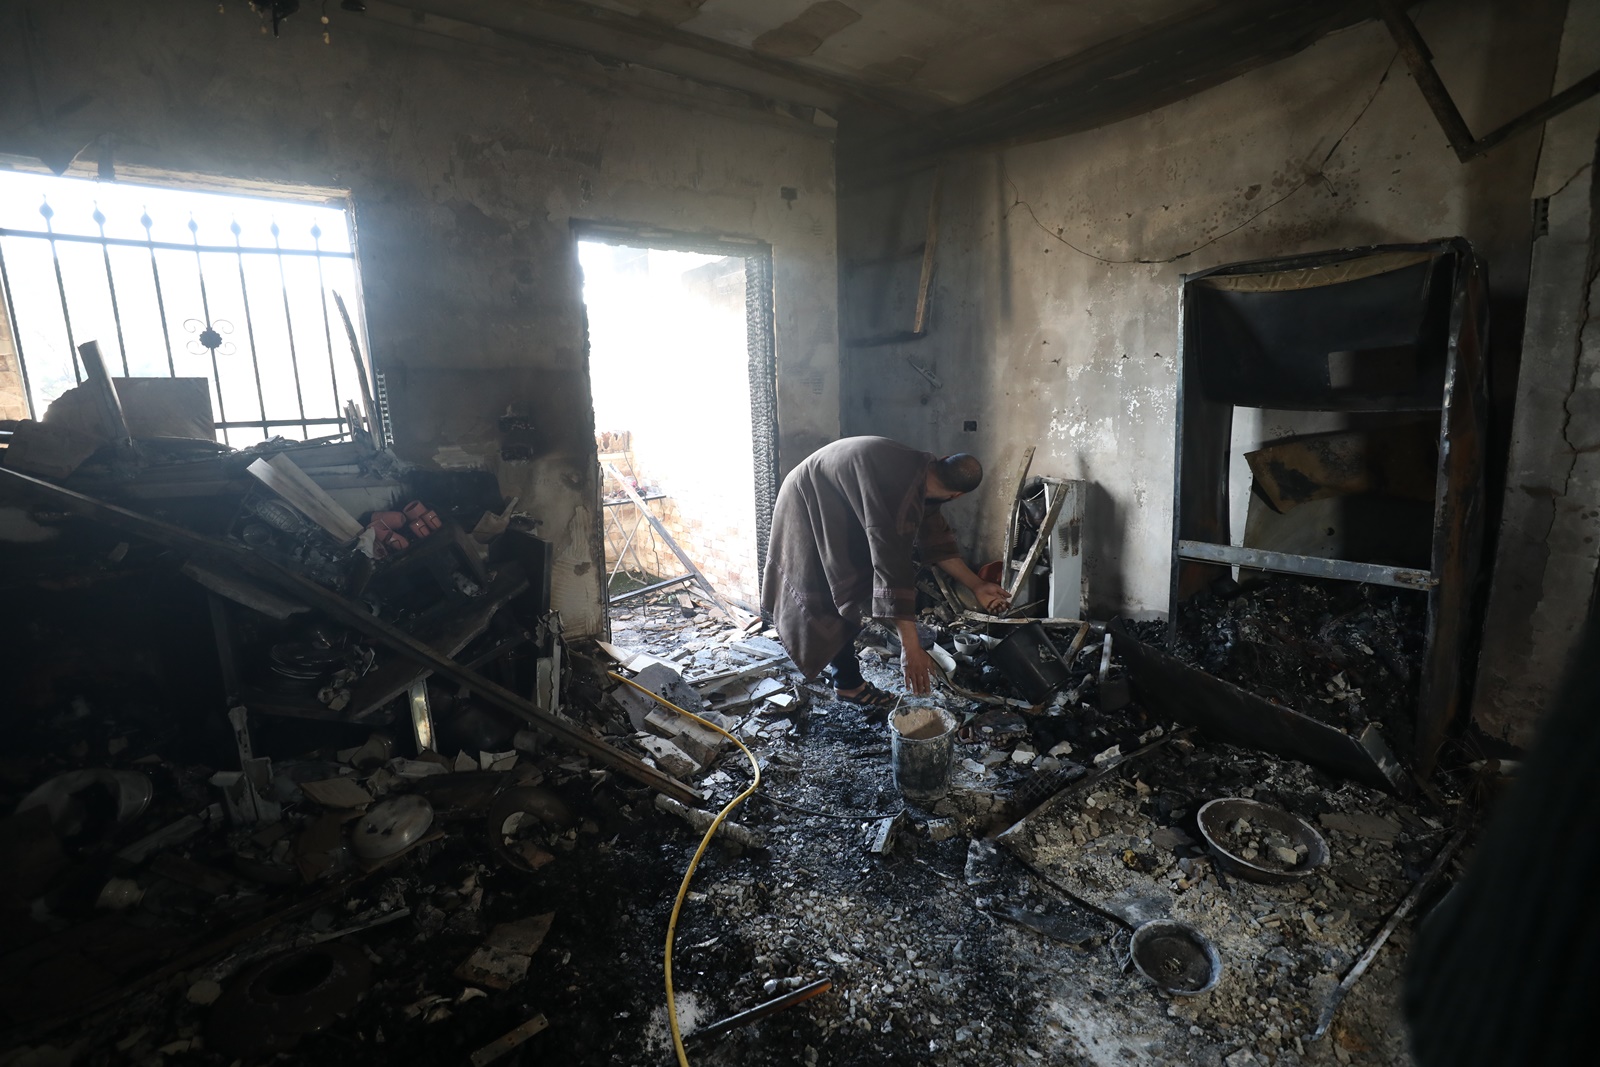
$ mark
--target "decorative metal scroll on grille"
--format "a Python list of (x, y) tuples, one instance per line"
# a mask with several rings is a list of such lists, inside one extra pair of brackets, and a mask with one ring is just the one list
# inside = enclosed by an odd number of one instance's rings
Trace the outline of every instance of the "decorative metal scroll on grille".
[[(70, 244), (100, 246), (122, 374), (131, 376), (124, 322), (128, 262), (113, 268), (112, 248), (125, 247), (147, 249), (149, 270), (169, 376), (179, 377), (176, 344), (193, 356), (208, 355), (217, 427), (226, 442), (229, 430), (258, 429), (268, 436), (282, 427), (299, 427), (308, 438), (314, 426), (336, 434), (348, 429), (340, 405), (339, 360), (345, 360), (348, 375), (350, 354), (335, 346), (323, 266), (329, 260), (353, 261), (353, 252), (323, 249), (321, 227), (310, 225), (311, 248), (283, 247), (278, 222), (271, 223), (272, 246), (243, 244), (240, 222), (231, 223), (232, 244), (201, 243), (199, 225), (189, 217), (189, 243), (155, 240), (151, 232), (155, 224), (147, 208), (139, 219), (145, 239), (108, 236), (105, 216), (97, 204), (91, 216), (99, 235), (58, 232), (56, 212), (45, 196), (38, 209), (43, 228), (35, 230), (0, 227), (0, 288), (4, 289), (30, 411), (41, 411), (29, 371), (3, 240), (48, 242), (64, 336), (76, 382), (84, 380), (73, 319), (74, 294), (62, 267), (61, 247)], [(173, 309), (174, 320), (188, 310), (180, 325), (187, 338), (175, 337), (169, 323), (169, 295), (173, 290), (173, 257), (158, 262), (157, 251), (192, 253), (194, 278), (198, 281), (198, 307)], [(242, 335), (237, 322), (213, 315), (214, 289), (220, 279), (215, 261), (208, 269), (204, 256), (230, 256), (237, 273), (238, 296), (243, 310)], [(229, 410), (222, 381), (231, 361), (246, 358), (253, 378), (255, 403), (243, 411)], [(313, 257), (321, 307), (293, 298), (284, 266), (287, 257)], [(293, 384), (293, 413), (282, 418), (269, 416), (269, 402), (263, 376), (274, 384), (289, 375)], [(322, 350), (304, 353), (296, 340), (296, 316), (321, 316)], [(327, 375), (333, 401), (330, 411), (307, 410), (305, 385), (314, 376)], [(281, 315), (287, 343), (263, 352), (256, 339), (264, 317)], [(256, 257), (270, 257), (276, 263), (277, 291), (247, 277), (246, 263)], [(19, 314), (27, 317), (33, 309), (23, 307)]]

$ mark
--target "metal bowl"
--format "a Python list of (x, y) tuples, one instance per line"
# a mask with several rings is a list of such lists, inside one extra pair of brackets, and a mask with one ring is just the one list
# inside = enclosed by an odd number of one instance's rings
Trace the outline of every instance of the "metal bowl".
[(1130, 957), (1138, 971), (1168, 994), (1186, 996), (1203, 994), (1214, 988), (1221, 979), (1222, 967), (1220, 955), (1208, 939), (1192, 926), (1170, 919), (1155, 919), (1142, 924), (1132, 932), (1129, 949)]
[(417, 795), (406, 795), (386, 800), (374, 806), (358, 821), (351, 834), (350, 847), (358, 858), (370, 862), (388, 858), (403, 851), (422, 838), (432, 825), (434, 812), (429, 800)]
[[(1247, 798), (1231, 797), (1212, 800), (1203, 805), (1197, 813), (1198, 828), (1213, 855), (1224, 870), (1245, 880), (1265, 884), (1282, 884), (1305, 878), (1329, 861), (1329, 851), (1325, 840), (1307, 823), (1285, 810)], [(1306, 846), (1306, 855), (1293, 867), (1281, 867), (1248, 860), (1223, 844), (1226, 827), (1240, 819), (1269, 831), (1275, 831), (1295, 844)]]

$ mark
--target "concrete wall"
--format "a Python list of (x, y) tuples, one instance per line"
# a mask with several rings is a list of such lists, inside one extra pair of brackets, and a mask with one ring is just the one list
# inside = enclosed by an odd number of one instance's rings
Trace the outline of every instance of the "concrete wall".
[[(974, 500), (952, 510), (974, 559), (997, 559), (1005, 514), (1022, 449), (1037, 444), (1034, 472), (1092, 480), (1085, 535), (1088, 596), (1095, 611), (1148, 615), (1166, 610), (1169, 580), (1177, 303), (1182, 273), (1239, 260), (1353, 245), (1465, 235), (1486, 258), (1515, 351), (1516, 311), (1526, 288), (1531, 188), (1541, 136), (1526, 134), (1471, 165), (1458, 163), (1381, 25), (1368, 22), (1325, 39), (1304, 52), (1171, 106), (1102, 129), (946, 164), (930, 333), (918, 342), (867, 348), (848, 347), (848, 339), (908, 328), (929, 184), (927, 175), (876, 185), (848, 185), (841, 195), (841, 334), (846, 340), (843, 420), (848, 433), (882, 433), (934, 451), (975, 451), (992, 473)], [(1555, 0), (1518, 5), (1462, 0), (1426, 5), (1415, 15), (1446, 82), (1474, 131), (1485, 133), (1549, 94), (1565, 5)], [(1266, 412), (1238, 428), (1239, 448), (1289, 430), (1297, 421)], [(1234, 483), (1236, 505), (1244, 505), (1243, 478)]]
[[(1513, 432), (1504, 515), (1487, 616), (1490, 621), (1480, 661), (1473, 717), (1487, 733), (1519, 745), (1528, 745), (1549, 700), (1554, 696), (1592, 607), (1600, 548), (1600, 328), (1593, 317), (1600, 304), (1600, 217), (1595, 166), (1600, 127), (1600, 98), (1579, 106), (1549, 124), (1533, 195), (1548, 199), (1548, 232), (1534, 242), (1523, 362)], [(1600, 67), (1600, 6), (1573, 4), (1570, 11), (1556, 84), (1558, 90)]]
[[(428, 17), (388, 22), (330, 8), (332, 43), (324, 45), (313, 4), (284, 24), (282, 39), (267, 37), (247, 5), (94, 2), (0, 6), (0, 153), (65, 161), (86, 144), (108, 137), (118, 165), (264, 184), (297, 183), (348, 190), (355, 209), (368, 329), (374, 361), (388, 374), (399, 454), (420, 464), (480, 464), (494, 471), (558, 546), (556, 598), (570, 630), (591, 633), (602, 626), (596, 473), (579, 273), (570, 223), (577, 218), (766, 240), (774, 250), (780, 445), (786, 467), (838, 433), (833, 161), (828, 119), (663, 75), (532, 46)], [(501, 461), (497, 418), (508, 411), (531, 415), (545, 426), (527, 460)]]

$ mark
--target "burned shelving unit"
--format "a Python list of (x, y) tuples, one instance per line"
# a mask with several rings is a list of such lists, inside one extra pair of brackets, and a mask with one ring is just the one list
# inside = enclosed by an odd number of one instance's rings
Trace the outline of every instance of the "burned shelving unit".
[[(1486, 389), (1484, 349), (1487, 326), (1486, 271), (1468, 243), (1460, 238), (1419, 244), (1375, 246), (1227, 265), (1185, 276), (1181, 305), (1170, 616), (1174, 638), (1183, 606), (1234, 568), (1387, 586), (1426, 596), (1426, 631), (1416, 712), (1415, 748), (1420, 771), (1427, 774), (1463, 700), (1464, 668), (1476, 635), (1475, 589), (1481, 540)], [(1229, 481), (1235, 408), (1324, 413), (1345, 424), (1340, 429), (1275, 440), (1248, 456), (1254, 480), (1250, 520), (1237, 545), (1231, 527)]]

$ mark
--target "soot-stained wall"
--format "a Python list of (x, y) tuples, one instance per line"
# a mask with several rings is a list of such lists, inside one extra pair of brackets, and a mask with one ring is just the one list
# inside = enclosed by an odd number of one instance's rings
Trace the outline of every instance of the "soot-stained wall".
[[(833, 149), (827, 119), (672, 77), (487, 35), (433, 18), (389, 21), (332, 10), (331, 44), (323, 43), (313, 4), (285, 23), (280, 40), (264, 35), (249, 5), (92, 3), (4, 5), (0, 12), (0, 154), (63, 160), (87, 144), (107, 144), (124, 175), (151, 171), (272, 185), (303, 185), (348, 190), (354, 208), (368, 332), (375, 364), (388, 375), (398, 454), (422, 465), (479, 465), (492, 469), (558, 548), (556, 600), (570, 632), (592, 633), (602, 625), (596, 529), (596, 469), (574, 220), (614, 222), (660, 230), (755, 239), (772, 245), (781, 460), (784, 469), (838, 433)], [(530, 416), (542, 427), (526, 459), (502, 460), (497, 418), (509, 412)], [(693, 411), (684, 418), (716, 418), (715, 411)]]
[[(925, 339), (902, 344), (852, 348), (849, 340), (908, 328), (929, 189), (928, 174), (887, 182), (855, 182), (848, 157), (841, 159), (841, 331), (844, 347), (844, 424), (848, 433), (882, 433), (935, 451), (975, 451), (992, 473), (974, 500), (951, 508), (974, 560), (998, 558), (1007, 505), (1023, 448), (1038, 445), (1033, 471), (1092, 481), (1084, 538), (1090, 610), (1148, 616), (1165, 611), (1168, 598), (1178, 300), (1182, 275), (1218, 264), (1354, 245), (1465, 235), (1490, 262), (1501, 390), (1513, 380), (1529, 258), (1531, 188), (1542, 136), (1528, 133), (1469, 165), (1458, 163), (1381, 24), (1370, 22), (1342, 31), (1295, 55), (1166, 108), (1090, 132), (952, 161), (945, 166), (930, 327)], [(1415, 14), (1444, 79), (1475, 132), (1486, 132), (1549, 95), (1566, 5), (1550, 0), (1521, 5), (1462, 0), (1423, 6)], [(1238, 448), (1305, 426), (1288, 414), (1242, 412), (1235, 425)], [(1232, 497), (1242, 506), (1249, 481), (1236, 478)]]

